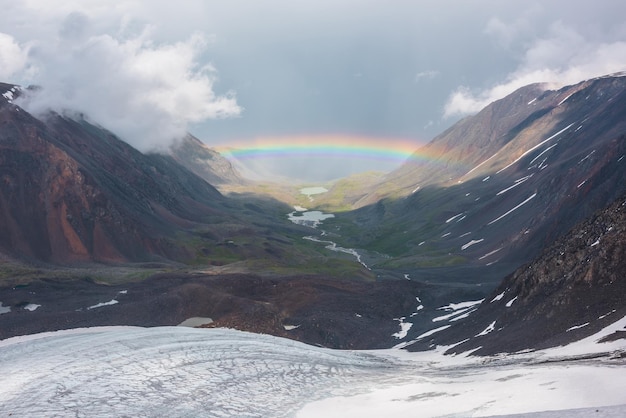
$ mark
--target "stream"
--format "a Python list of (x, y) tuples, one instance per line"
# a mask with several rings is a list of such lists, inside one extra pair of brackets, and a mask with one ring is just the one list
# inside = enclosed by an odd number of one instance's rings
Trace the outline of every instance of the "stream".
[[(289, 220), (296, 224), (307, 226), (312, 228), (316, 228), (326, 219), (333, 218), (335, 214), (329, 214), (316, 210), (310, 211), (302, 206), (294, 206), (294, 210), (287, 215)], [(326, 244), (325, 248), (335, 252), (339, 252), (351, 255), (355, 257), (356, 261), (369, 270), (371, 270), (369, 266), (362, 260), (362, 257), (357, 250), (350, 248), (346, 248), (339, 246), (334, 242), (329, 240), (322, 240), (313, 236), (305, 236), (303, 239), (319, 243)], [(301, 194), (307, 195), (310, 201), (314, 201), (313, 195), (324, 193), (329, 191), (322, 187), (309, 187), (300, 190)], [(326, 235), (326, 232), (322, 230), (322, 236)]]

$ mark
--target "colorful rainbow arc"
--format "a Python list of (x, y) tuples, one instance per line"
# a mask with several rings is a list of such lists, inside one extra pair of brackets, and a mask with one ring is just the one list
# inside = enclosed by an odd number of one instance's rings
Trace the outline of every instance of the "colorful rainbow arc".
[(247, 142), (242, 141), (238, 143), (215, 147), (217, 151), (228, 157), (239, 159), (273, 158), (282, 157), (313, 157), (336, 158), (353, 158), (402, 162), (412, 158), (420, 158), (416, 151), (421, 144), (414, 141), (385, 138), (378, 138), (347, 136), (311, 136), (305, 137), (299, 136), (297, 137), (262, 138)]

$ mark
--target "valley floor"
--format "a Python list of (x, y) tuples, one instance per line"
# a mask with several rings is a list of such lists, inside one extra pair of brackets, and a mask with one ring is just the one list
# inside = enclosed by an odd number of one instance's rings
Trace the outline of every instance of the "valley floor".
[(315, 416), (367, 417), (394, 416), (488, 416), (519, 413), (547, 417), (556, 416), (544, 411), (558, 411), (569, 416), (617, 416), (626, 412), (625, 339), (599, 344), (598, 339), (626, 326), (625, 318), (602, 332), (577, 343), (548, 350), (491, 357), (443, 356), (440, 351), (409, 353), (402, 350), (345, 351), (320, 348), (280, 338), (226, 329), (194, 329), (182, 327), (109, 327), (77, 329), (10, 338), (0, 342), (0, 374), (4, 377), (0, 392), (0, 415), (27, 416)]

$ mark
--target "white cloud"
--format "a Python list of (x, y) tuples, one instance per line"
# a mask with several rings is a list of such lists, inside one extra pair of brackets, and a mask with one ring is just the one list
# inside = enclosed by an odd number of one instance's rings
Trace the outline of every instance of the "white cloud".
[(0, 79), (4, 81), (10, 79), (16, 73), (23, 70), (26, 65), (27, 57), (27, 51), (20, 46), (12, 36), (4, 33), (0, 33)]
[[(453, 117), (476, 113), (490, 103), (507, 95), (519, 88), (532, 83), (541, 82), (549, 83), (554, 88), (576, 83), (583, 80), (625, 70), (626, 66), (626, 42), (620, 39), (601, 41), (586, 37), (577, 31), (561, 22), (552, 24), (546, 37), (536, 39), (529, 44), (517, 69), (508, 75), (504, 81), (481, 91), (473, 91), (463, 86), (456, 89), (449, 97), (444, 109), (444, 117)], [(493, 21), (491, 21), (491, 30), (495, 31)]]
[(432, 79), (436, 77), (440, 74), (439, 71), (433, 70), (426, 70), (428, 71), (424, 71), (418, 72), (415, 76), (415, 82), (419, 82), (423, 79)]
[(493, 41), (501, 47), (506, 49), (515, 48), (517, 44), (522, 43), (534, 34), (537, 30), (537, 25), (541, 25), (542, 16), (545, 14), (544, 4), (529, 4), (527, 9), (517, 11), (516, 16), (509, 20), (504, 20), (495, 16), (488, 21), (483, 31), (486, 35), (490, 36)]
[(14, 65), (0, 74), (4, 78), (24, 68), (30, 68), (30, 74), (22, 74), (22, 80), (39, 85), (42, 89), (23, 98), (19, 103), (31, 112), (41, 115), (50, 109), (68, 114), (81, 113), (91, 121), (109, 129), (134, 146), (144, 151), (165, 148), (173, 141), (185, 134), (189, 124), (211, 119), (238, 116), (241, 112), (234, 92), (216, 93), (217, 70), (209, 63), (200, 61), (213, 40), (210, 36), (197, 32), (188, 35), (185, 40), (158, 42), (154, 40), (157, 36), (155, 27), (139, 23), (126, 13), (115, 14), (115, 10), (110, 10), (104, 19), (93, 10), (68, 12), (65, 16), (52, 15), (49, 19), (32, 11), (33, 21), (40, 23), (28, 41), (28, 55), (11, 36), (0, 36), (0, 63), (8, 56)]

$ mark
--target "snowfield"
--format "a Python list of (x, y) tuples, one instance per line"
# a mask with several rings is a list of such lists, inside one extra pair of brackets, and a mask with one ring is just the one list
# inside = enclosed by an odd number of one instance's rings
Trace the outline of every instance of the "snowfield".
[[(0, 370), (3, 380), (0, 390), (0, 416), (168, 416), (262, 417), (285, 416), (312, 417), (370, 417), (483, 416), (569, 410), (567, 416), (623, 416), (626, 412), (626, 380), (624, 352), (626, 340), (597, 344), (599, 334), (569, 346), (543, 351), (491, 357), (443, 356), (440, 350), (411, 354), (402, 350), (342, 351), (315, 347), (285, 339), (225, 329), (197, 329), (181, 327), (138, 328), (134, 327), (103, 327), (62, 331), (0, 340)], [(604, 333), (623, 329), (626, 323), (624, 318)], [(529, 416), (564, 416), (540, 413)], [(595, 352), (614, 353), (591, 356)], [(593, 408), (589, 410), (573, 411), (579, 408)]]

